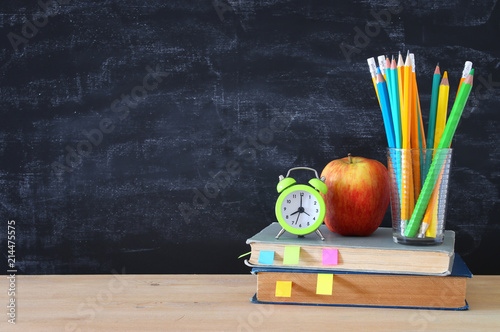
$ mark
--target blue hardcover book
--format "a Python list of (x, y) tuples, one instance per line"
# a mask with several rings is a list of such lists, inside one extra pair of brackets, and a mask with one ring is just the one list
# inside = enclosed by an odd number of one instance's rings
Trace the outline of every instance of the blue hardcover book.
[(257, 292), (250, 301), (255, 303), (348, 306), (419, 309), (460, 310), (468, 310), (468, 305), (465, 298), (467, 279), (473, 276), (460, 256), (456, 253), (451, 274), (444, 276), (419, 275), (338, 271), (292, 269), (257, 267), (252, 269), (252, 274), (257, 274)]

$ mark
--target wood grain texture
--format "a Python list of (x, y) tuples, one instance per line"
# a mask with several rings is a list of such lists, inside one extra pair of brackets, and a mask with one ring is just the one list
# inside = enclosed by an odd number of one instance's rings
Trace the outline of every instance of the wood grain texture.
[[(500, 324), (500, 276), (475, 276), (467, 282), (467, 298), (471, 310), (462, 312), (426, 310), (388, 309), (274, 305), (253, 305), (249, 300), (256, 290), (256, 277), (249, 275), (121, 275), (117, 275), (19, 276), (17, 282), (18, 318), (15, 326), (7, 323), (5, 317), (0, 322), (0, 330), (5, 331), (110, 331), (155, 331), (162, 330), (177, 331), (181, 330), (198, 331), (266, 331), (307, 329), (320, 330), (333, 326), (340, 331), (366, 330), (377, 331), (395, 330), (400, 331), (495, 331)], [(1, 278), (0, 289), (7, 289), (7, 278)], [(1, 292), (0, 301), (5, 302), (7, 292)]]
[[(276, 178), (293, 166), (310, 166), (320, 171), (329, 161), (351, 154), (386, 162), (383, 124), (366, 63), (366, 58), (410, 49), (417, 58), (417, 77), (425, 124), (430, 100), (432, 74), (436, 63), (449, 72), (453, 99), (464, 61), (473, 61), (476, 72), (475, 84), (455, 139), (447, 220), (447, 227), (457, 232), (457, 249), (474, 273), (500, 274), (500, 262), (489, 260), (489, 254), (500, 252), (500, 198), (500, 131), (500, 43), (500, 7), (497, 1), (474, 2), (429, 0), (402, 4), (378, 0), (345, 2), (252, 0), (230, 1), (105, 1), (61, 0), (44, 9), (37, 1), (3, 2), (0, 6), (0, 209), (2, 220), (17, 220), (18, 270), (28, 274), (96, 274), (125, 269), (128, 273), (244, 273), (248, 269), (234, 257), (249, 250), (245, 240), (273, 221)], [(346, 57), (342, 44), (356, 48)], [(382, 225), (390, 226), (389, 210)], [(0, 226), (1, 245), (4, 241), (4, 226)]]

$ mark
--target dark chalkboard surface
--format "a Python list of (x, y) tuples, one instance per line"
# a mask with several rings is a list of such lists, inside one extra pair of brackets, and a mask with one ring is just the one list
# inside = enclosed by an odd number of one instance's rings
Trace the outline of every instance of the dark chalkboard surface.
[[(386, 162), (383, 124), (365, 59), (410, 50), (416, 55), (420, 98), (427, 124), (433, 70), (437, 62), (449, 73), (453, 99), (465, 60), (474, 62), (475, 74), (474, 88), (455, 137), (449, 199), (447, 228), (457, 231), (456, 248), (475, 274), (499, 274), (500, 264), (494, 257), (500, 253), (500, 43), (500, 5), (495, 1), (414, 1), (402, 4), (396, 1), (231, 1), (129, 1), (35, 0), (2, 2), (0, 6), (0, 114), (0, 196), (2, 271), (6, 271), (7, 220), (15, 220), (17, 269), (24, 274), (110, 273), (115, 270), (130, 273), (249, 273), (238, 255), (250, 250), (244, 241), (274, 221), (275, 186), (279, 175), (294, 166), (310, 166), (320, 171), (329, 161), (351, 154)], [(390, 226), (389, 210), (382, 225)]]

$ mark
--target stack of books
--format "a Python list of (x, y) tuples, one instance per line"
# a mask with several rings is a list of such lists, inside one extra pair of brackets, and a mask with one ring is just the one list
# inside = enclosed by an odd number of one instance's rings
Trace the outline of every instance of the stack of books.
[(282, 228), (278, 223), (273, 223), (246, 241), (251, 247), (251, 256), (245, 263), (252, 267), (252, 273), (257, 275), (257, 291), (251, 301), (258, 303), (327, 305), (342, 306), (372, 306), (377, 307), (464, 310), (469, 309), (465, 298), (467, 279), (473, 276), (459, 255), (454, 252), (455, 236), (453, 231), (446, 231), (444, 243), (438, 246), (409, 246), (395, 243), (392, 238), (392, 229), (380, 227), (369, 237), (350, 237), (338, 235), (328, 230), (325, 225), (319, 227), (325, 238), (324, 242), (314, 233), (301, 237), (288, 233), (283, 234), (279, 239), (274, 238)]

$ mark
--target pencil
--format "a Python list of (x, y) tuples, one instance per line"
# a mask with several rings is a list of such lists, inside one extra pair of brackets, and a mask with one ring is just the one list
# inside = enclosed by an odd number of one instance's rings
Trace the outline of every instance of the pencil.
[(401, 117), (399, 89), (398, 75), (397, 71), (397, 67), (395, 59), (392, 59), (390, 71), (391, 79), (391, 108), (393, 124), (394, 129), (395, 139), (396, 148), (402, 148), (401, 141)]
[(422, 114), (421, 112), (420, 101), (419, 97), (418, 86), (416, 86), (416, 94), (417, 106), (419, 125), (419, 148), (422, 149), (426, 149), (427, 147), (425, 133), (423, 122)]
[(434, 138), (436, 118), (439, 92), (439, 88), (441, 79), (439, 64), (438, 63), (434, 71), (432, 87), (431, 100), (429, 115), (429, 119), (427, 135), (427, 142), (430, 148), (433, 148), (434, 144)]
[(415, 61), (414, 54), (410, 53), (411, 71), (411, 75), (410, 79), (412, 82), (411, 87), (410, 104), (411, 110), (410, 115), (411, 127), (410, 131), (411, 147), (415, 151), (412, 157), (413, 186), (414, 194), (414, 198), (417, 198), (420, 193), (421, 184), (420, 173), (420, 159), (424, 159), (420, 157), (420, 153), (421, 141), (419, 123), (419, 110), (417, 109), (418, 103), (416, 96), (417, 87), (416, 84)]
[(434, 141), (434, 149), (436, 149), (438, 145), (444, 130), (446, 123), (447, 110), (448, 106), (449, 88), (449, 84), (447, 72), (445, 71), (442, 78), (439, 89), (438, 105), (436, 119)]
[(389, 71), (391, 68), (391, 61), (388, 56), (385, 61), (386, 78), (386, 81), (389, 82), (389, 81), (388, 74), (389, 76)]
[(457, 91), (457, 97), (459, 92), (459, 91), (462, 84), (465, 79), (469, 74), (472, 69), (472, 62), (468, 61), (466, 61), (464, 65), (464, 68), (462, 74)]
[(413, 183), (411, 159), (411, 143), (410, 139), (411, 127), (411, 105), (413, 101), (411, 99), (412, 84), (411, 75), (411, 66), (409, 52), (408, 51), (405, 63), (403, 76), (404, 78), (403, 90), (404, 106), (401, 112), (402, 136), (402, 145), (404, 150), (401, 162), (402, 166), (401, 193), (401, 220), (408, 220), (412, 213), (414, 191), (413, 190)]
[(385, 55), (382, 55), (378, 56), (378, 62), (380, 70), (383, 76), (385, 81), (387, 80), (386, 75), (386, 59)]
[(377, 68), (375, 60), (372, 56), (371, 58), (367, 59), (367, 61), (373, 84), (376, 94), (378, 103), (380, 108), (380, 100), (377, 87), (376, 84)]
[(402, 143), (403, 149), (410, 149), (411, 147), (410, 133), (411, 127), (411, 106), (412, 102), (411, 98), (412, 86), (411, 71), (412, 73), (409, 51), (405, 61), (404, 70), (404, 82), (403, 86), (404, 90), (403, 92), (404, 100), (401, 118), (402, 126), (402, 137), (403, 135)]
[(439, 203), (439, 190), (441, 183), (442, 179), (442, 175), (444, 171), (444, 164), (443, 168), (440, 173), (437, 181), (431, 195), (427, 208), (425, 212), (419, 232), (419, 237), (430, 237), (435, 238), (437, 231), (437, 223)]
[[(394, 140), (395, 148), (401, 149), (401, 134), (400, 111), (399, 90), (399, 86), (397, 68), (396, 62), (393, 56), (392, 61), (387, 58), (386, 72), (389, 95), (390, 106), (393, 125), (394, 136)], [(398, 189), (398, 193), (402, 192), (401, 191), (401, 169), (400, 152), (396, 150), (396, 156), (394, 164), (394, 168), (395, 176), (397, 180)]]
[[(416, 98), (417, 103), (416, 105), (417, 109), (418, 121), (418, 137), (419, 147), (420, 167), (420, 178), (419, 191), (420, 189), (420, 185), (425, 179), (426, 171), (425, 164), (425, 160), (423, 150), (427, 149), (426, 139), (425, 137), (425, 133), (421, 111), (420, 100), (419, 96), (418, 87), (416, 87)], [(416, 86), (416, 82), (415, 85)]]
[[(449, 95), (449, 84), (447, 72), (445, 71), (441, 80), (438, 101), (438, 105), (436, 119), (434, 148), (436, 149), (438, 145), (446, 125), (446, 121)], [(442, 177), (442, 173), (441, 172), (432, 193), (429, 204), (427, 208), (428, 212), (428, 220), (424, 214), (424, 218), (421, 230), (426, 229), (425, 235), (428, 237), (435, 237), (437, 226), (439, 191), (440, 181)], [(433, 155), (436, 159), (436, 150)], [(423, 223), (426, 222), (427, 226)]]
[(461, 89), (465, 88), (463, 93), (459, 93), (451, 111), (444, 131), (438, 146), (439, 149), (445, 148), (449, 148), (457, 127), (464, 108), (471, 90), (473, 81), (474, 69), (471, 69), (470, 73), (464, 81)]
[(377, 78), (377, 88), (379, 93), (382, 115), (385, 129), (388, 142), (388, 146), (394, 148), (395, 146), (393, 126), (390, 107), (387, 85), (381, 73), (378, 73)]
[[(400, 111), (402, 113), (404, 109), (404, 64), (402, 56), (400, 52), (399, 53), (397, 67), (399, 93)], [(400, 114), (400, 122), (402, 118), (402, 114)], [(402, 133), (402, 129), (401, 127), (401, 131)]]
[[(426, 233), (428, 232), (431, 224), (435, 209), (437, 209), (437, 196), (438, 190), (433, 190), (426, 210), (419, 230), (418, 233), (418, 237), (422, 237), (426, 236), (431, 237), (433, 237)], [(438, 179), (435, 189), (439, 187), (440, 186), (439, 179)]]
[[(413, 213), (404, 233), (405, 237), (414, 237), (420, 227), (422, 218), (429, 203), (430, 197), (437, 181), (438, 176), (445, 161), (446, 155), (437, 152), (431, 164), (431, 165), (420, 195), (418, 199)], [(472, 88), (474, 70), (471, 70), (471, 72), (464, 81), (450, 113), (450, 115), (442, 136), (438, 145), (438, 149), (442, 149), (449, 148), (452, 140), (457, 128), (459, 121), (464, 109)]]
[[(437, 110), (439, 91), (439, 87), (441, 79), (440, 68), (439, 69), (439, 62), (436, 66), (433, 77), (430, 109), (429, 112), (429, 118), (427, 134), (427, 145), (431, 150), (434, 146), (434, 139), (435, 129)], [(427, 151), (423, 174), (424, 180), (429, 168), (432, 158), (431, 151)]]

